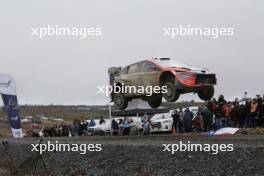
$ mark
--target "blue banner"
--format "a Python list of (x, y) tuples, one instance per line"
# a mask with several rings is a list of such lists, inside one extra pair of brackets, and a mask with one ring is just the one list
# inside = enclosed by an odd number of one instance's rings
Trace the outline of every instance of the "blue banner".
[(10, 124), (13, 136), (16, 137), (22, 137), (21, 122), (21, 120), (19, 112), (19, 107), (16, 95), (12, 95), (2, 94), (2, 97), (5, 108)]

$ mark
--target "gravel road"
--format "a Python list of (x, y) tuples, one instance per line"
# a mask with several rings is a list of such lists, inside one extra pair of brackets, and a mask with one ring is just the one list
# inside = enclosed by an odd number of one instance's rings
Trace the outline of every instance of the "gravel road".
[[(224, 176), (228, 175), (237, 176), (264, 176), (264, 135), (243, 135), (211, 137), (198, 135), (170, 136), (169, 135), (155, 135), (151, 136), (129, 136), (125, 137), (121, 136), (117, 137), (103, 136), (84, 137), (74, 138), (45, 138), (43, 143), (52, 142), (78, 144), (102, 144), (102, 151), (98, 152), (88, 152), (82, 155), (77, 152), (44, 152), (43, 157), (47, 167), (47, 172), (40, 161), (34, 174), (34, 164), (39, 156), (37, 152), (31, 152), (32, 144), (38, 143), (38, 138), (25, 138), (20, 140), (8, 138), (0, 138), (0, 142), (7, 141), (6, 145), (1, 144), (0, 149), (0, 175), (69, 175), (114, 176), (171, 176), (175, 175), (184, 176)], [(172, 156), (172, 152), (162, 151), (166, 148), (162, 144), (177, 144), (181, 141), (186, 143), (207, 144), (233, 144), (235, 149), (231, 152), (220, 152), (214, 156), (211, 152), (176, 152)]]

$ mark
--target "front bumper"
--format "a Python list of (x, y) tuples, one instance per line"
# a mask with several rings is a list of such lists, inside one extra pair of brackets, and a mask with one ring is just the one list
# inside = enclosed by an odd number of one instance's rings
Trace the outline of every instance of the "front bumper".
[(195, 90), (199, 90), (199, 89), (204, 87), (205, 86), (216, 85), (217, 81), (216, 76), (215, 74), (197, 73), (189, 72), (176, 72), (176, 88), (179, 90), (185, 90), (188, 92)]

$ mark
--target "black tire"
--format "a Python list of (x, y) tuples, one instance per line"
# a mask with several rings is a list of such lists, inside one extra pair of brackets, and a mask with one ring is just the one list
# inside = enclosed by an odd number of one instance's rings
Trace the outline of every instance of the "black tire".
[(113, 101), (114, 99), (114, 104), (115, 104), (118, 110), (122, 110), (126, 108), (127, 108), (128, 104), (128, 101), (123, 94), (119, 93), (118, 94), (114, 94)]
[(160, 95), (152, 95), (150, 98), (149, 96), (148, 103), (152, 108), (157, 108), (161, 105), (162, 101), (162, 96)]
[(208, 86), (198, 91), (198, 95), (201, 100), (208, 101), (212, 99), (214, 95), (214, 87), (212, 86)]
[(164, 93), (163, 96), (167, 102), (174, 102), (178, 100), (180, 96), (179, 92), (178, 94), (176, 88), (176, 87), (174, 83), (169, 81), (170, 82), (166, 82), (162, 85), (167, 87), (167, 93)]

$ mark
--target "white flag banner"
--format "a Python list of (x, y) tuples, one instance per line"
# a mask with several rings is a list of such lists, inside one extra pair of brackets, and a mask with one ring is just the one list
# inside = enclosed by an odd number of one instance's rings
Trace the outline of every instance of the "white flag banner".
[(21, 127), (21, 120), (19, 112), (19, 107), (16, 92), (16, 85), (14, 80), (11, 76), (3, 74), (0, 74), (0, 93), (2, 96), (3, 101), (6, 113), (11, 127), (11, 131), (14, 138), (19, 138), (23, 137), (23, 135)]

